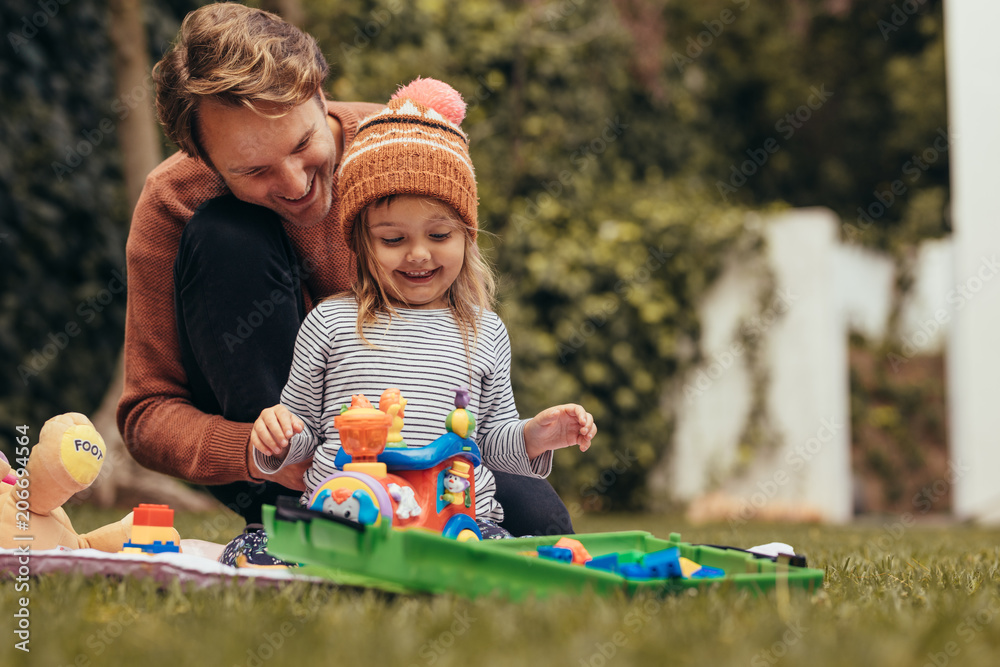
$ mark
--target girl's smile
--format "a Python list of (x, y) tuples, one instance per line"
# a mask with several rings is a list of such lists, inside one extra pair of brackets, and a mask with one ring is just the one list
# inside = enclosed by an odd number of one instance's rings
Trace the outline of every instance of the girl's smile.
[(391, 301), (403, 307), (425, 309), (448, 307), (448, 292), (460, 272), (464, 262), (466, 238), (464, 224), (450, 207), (432, 198), (413, 196), (399, 196), (368, 211), (367, 220), (378, 275), (389, 278), (383, 286)]

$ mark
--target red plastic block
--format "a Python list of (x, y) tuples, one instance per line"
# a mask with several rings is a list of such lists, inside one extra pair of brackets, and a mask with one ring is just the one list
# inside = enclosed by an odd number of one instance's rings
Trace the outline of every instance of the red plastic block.
[(143, 503), (134, 509), (133, 521), (133, 525), (167, 527), (172, 527), (174, 512), (168, 505), (160, 504), (147, 504)]

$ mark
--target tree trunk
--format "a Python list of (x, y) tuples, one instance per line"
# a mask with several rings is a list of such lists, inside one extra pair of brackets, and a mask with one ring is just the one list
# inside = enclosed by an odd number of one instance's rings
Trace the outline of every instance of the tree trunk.
[[(160, 144), (153, 111), (153, 91), (145, 30), (142, 18), (141, 0), (110, 0), (110, 40), (113, 46), (116, 75), (116, 99), (124, 104), (128, 111), (119, 123), (118, 134), (121, 146), (122, 162), (129, 211), (134, 210), (146, 176), (162, 159)], [(91, 486), (76, 496), (73, 501), (90, 499), (100, 506), (134, 506), (141, 502), (170, 504), (173, 509), (204, 510), (217, 505), (207, 495), (193, 490), (177, 480), (141, 467), (128, 453), (117, 427), (116, 410), (124, 385), (124, 359), (120, 351), (111, 383), (92, 421), (107, 445), (107, 455), (100, 476)]]

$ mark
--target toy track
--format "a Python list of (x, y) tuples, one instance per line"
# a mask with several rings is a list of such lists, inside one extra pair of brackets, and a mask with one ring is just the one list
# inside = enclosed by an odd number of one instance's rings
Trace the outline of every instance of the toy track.
[(574, 535), (594, 557), (612, 553), (647, 554), (678, 546), (681, 555), (702, 565), (723, 570), (725, 577), (709, 579), (629, 579), (616, 573), (534, 557), (520, 553), (555, 544), (559, 536), (460, 542), (423, 529), (398, 530), (387, 526), (364, 526), (290, 504), (277, 507), (264, 506), (263, 522), (269, 537), (268, 552), (280, 558), (304, 564), (302, 573), (326, 578), (342, 584), (366, 586), (396, 592), (456, 593), (470, 598), (495, 595), (515, 600), (531, 597), (544, 598), (559, 594), (579, 594), (589, 590), (601, 595), (676, 592), (691, 588), (725, 586), (762, 592), (781, 586), (815, 592), (822, 584), (824, 571), (799, 566), (787, 557), (763, 558), (738, 549), (683, 543), (675, 532), (665, 541), (642, 531)]

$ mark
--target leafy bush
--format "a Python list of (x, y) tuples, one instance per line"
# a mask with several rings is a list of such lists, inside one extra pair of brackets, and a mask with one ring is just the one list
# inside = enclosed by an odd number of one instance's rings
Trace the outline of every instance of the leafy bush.
[[(853, 238), (882, 248), (948, 232), (941, 214), (947, 203), (947, 150), (911, 180), (903, 166), (946, 129), (941, 1), (929, 0), (895, 26), (893, 1), (760, 3), (748, 0), (619, 0), (609, 3), (557, 0), (548, 3), (477, 0), (304, 0), (308, 30), (318, 38), (334, 69), (329, 88), (335, 99), (385, 101), (397, 86), (419, 75), (449, 80), (472, 104), (466, 123), (481, 188), (481, 216), (496, 263), (505, 277), (502, 308), (514, 345), (516, 390), (523, 414), (560, 401), (581, 401), (594, 411), (602, 431), (593, 451), (583, 456), (562, 454), (554, 479), (561, 491), (620, 507), (642, 502), (645, 469), (669, 447), (671, 420), (660, 406), (662, 394), (698, 358), (696, 305), (731, 253), (757, 253), (760, 241), (742, 225), (745, 209), (766, 209), (774, 202), (829, 206), (851, 222), (897, 179), (907, 190)], [(115, 100), (104, 4), (93, 0), (68, 3), (0, 61), (0, 212), (0, 261), (10, 276), (0, 315), (0, 357), (10, 376), (0, 396), (0, 429), (27, 422), (37, 428), (49, 415), (68, 410), (91, 412), (100, 400), (122, 340), (125, 298), (110, 289), (122, 265), (129, 213), (124, 208), (115, 132), (102, 130), (121, 113), (123, 100)], [(198, 3), (185, 0), (146, 0), (153, 60), (165, 50), (185, 12)], [(38, 2), (19, 0), (0, 9), (4, 24), (14, 33), (39, 10)], [(68, 164), (67, 149), (90, 152), (64, 174), (54, 163)], [(29, 367), (36, 351), (45, 366), (23, 380), (17, 367)]]

